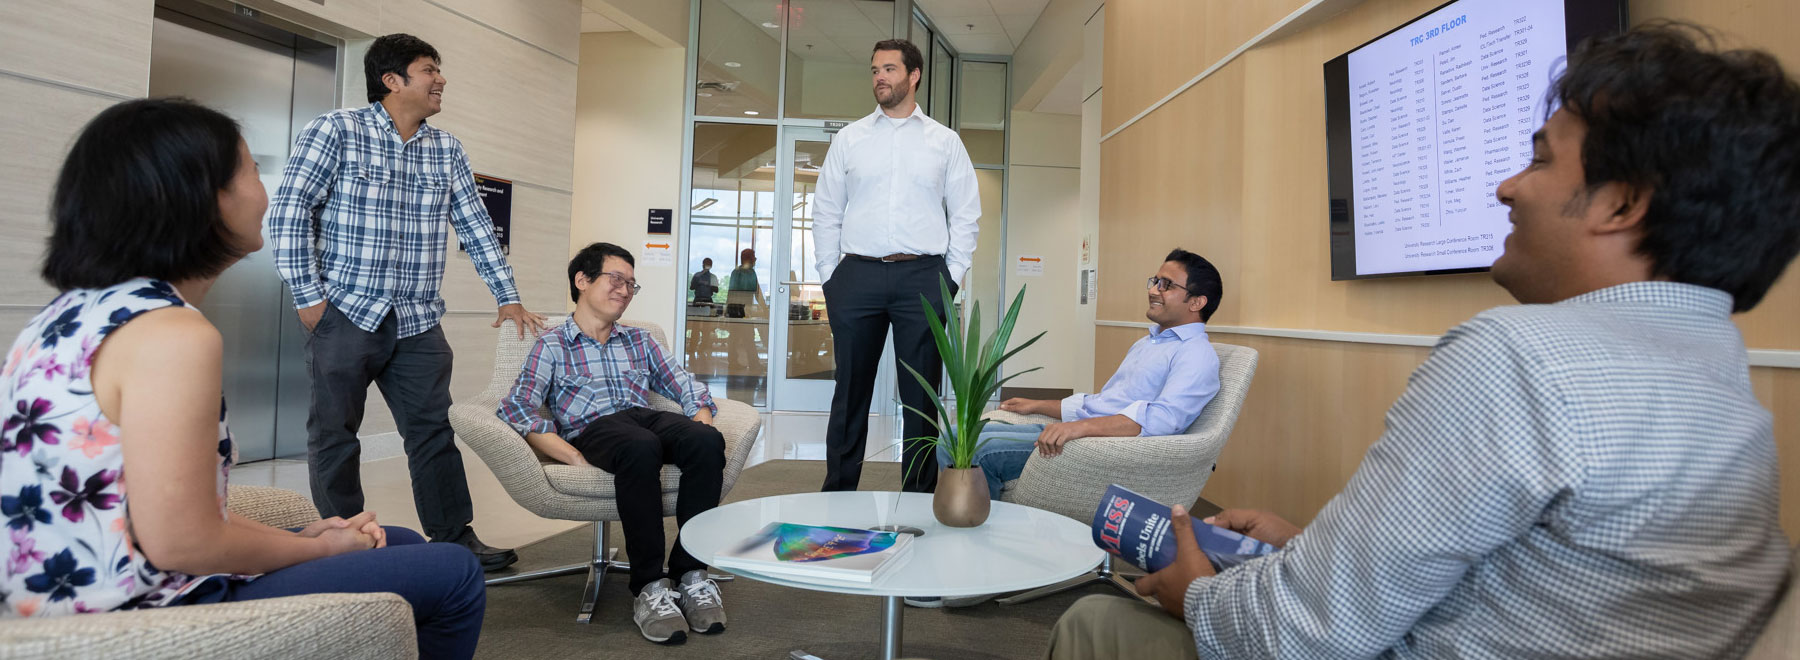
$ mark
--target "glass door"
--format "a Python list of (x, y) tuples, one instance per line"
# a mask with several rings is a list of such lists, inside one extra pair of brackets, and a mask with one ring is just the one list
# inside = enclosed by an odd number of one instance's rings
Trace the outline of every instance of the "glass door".
[[(833, 133), (821, 128), (784, 127), (777, 163), (774, 262), (770, 278), (780, 275), (770, 299), (770, 356), (771, 406), (772, 410), (818, 412), (829, 412), (835, 381), (835, 356), (828, 312), (816, 263), (812, 210), (818, 175), (830, 147)], [(890, 410), (893, 398), (891, 343), (882, 359), (873, 406), (876, 413)]]

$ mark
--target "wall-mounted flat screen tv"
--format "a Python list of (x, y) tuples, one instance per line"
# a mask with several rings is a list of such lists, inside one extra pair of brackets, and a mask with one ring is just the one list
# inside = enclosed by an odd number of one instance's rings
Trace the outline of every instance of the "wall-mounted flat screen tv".
[(1332, 280), (1474, 272), (1488, 269), (1502, 251), (1510, 227), (1507, 208), (1496, 200), (1495, 188), (1530, 161), (1532, 134), (1544, 123), (1548, 85), (1565, 67), (1567, 55), (1583, 38), (1619, 32), (1627, 24), (1624, 0), (1457, 0), (1445, 4), (1324, 64)]

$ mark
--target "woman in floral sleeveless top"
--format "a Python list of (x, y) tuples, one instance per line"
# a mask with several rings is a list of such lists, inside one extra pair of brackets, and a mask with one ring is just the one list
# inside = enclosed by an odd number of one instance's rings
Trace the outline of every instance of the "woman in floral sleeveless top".
[(234, 121), (202, 106), (180, 100), (138, 100), (108, 108), (83, 129), (61, 170), (52, 203), (54, 229), (42, 274), (62, 293), (27, 324), (0, 365), (0, 502), (6, 530), (0, 536), (0, 617), (55, 616), (114, 610), (273, 598), (308, 593), (394, 592), (412, 604), (423, 657), (472, 657), (485, 604), (481, 569), (472, 553), (455, 544), (428, 544), (412, 530), (377, 525), (373, 513), (326, 520), (296, 531), (275, 529), (232, 515), (226, 507), (227, 479), (236, 455), (221, 394), (222, 338), (196, 307), (223, 269), (261, 247), (261, 224), (268, 198)]

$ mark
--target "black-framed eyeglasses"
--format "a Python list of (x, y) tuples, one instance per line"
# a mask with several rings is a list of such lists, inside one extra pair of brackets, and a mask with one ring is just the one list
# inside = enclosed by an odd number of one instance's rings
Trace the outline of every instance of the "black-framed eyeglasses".
[(642, 286), (637, 283), (635, 279), (629, 279), (619, 274), (610, 271), (601, 273), (610, 280), (611, 285), (615, 288), (624, 287), (634, 296), (641, 292)]
[(1179, 289), (1190, 296), (1197, 295), (1189, 288), (1184, 286), (1178, 285), (1171, 280), (1167, 278), (1159, 276), (1152, 276), (1147, 279), (1146, 286), (1160, 293), (1165, 292), (1172, 288)]

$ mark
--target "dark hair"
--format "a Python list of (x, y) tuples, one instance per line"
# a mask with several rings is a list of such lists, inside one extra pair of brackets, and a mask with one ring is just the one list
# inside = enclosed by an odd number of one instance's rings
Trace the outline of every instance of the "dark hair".
[(1738, 313), (1755, 307), (1800, 248), (1800, 89), (1769, 53), (1752, 50), (1717, 51), (1712, 35), (1698, 26), (1660, 21), (1618, 35), (1587, 40), (1571, 55), (1568, 69), (1554, 84), (1550, 96), (1588, 125), (1581, 153), (1588, 190), (1613, 181), (1650, 190), (1650, 199), (1637, 252), (1653, 261), (1653, 275), (1730, 292)]
[(703, 267), (709, 267), (713, 264), (713, 260), (710, 258), (703, 258)]
[(229, 186), (240, 165), (238, 124), (225, 115), (185, 99), (140, 99), (117, 104), (100, 113), (81, 130), (61, 168), (51, 200), (52, 232), (41, 273), (45, 281), (60, 290), (109, 287), (139, 276), (176, 281), (216, 276), (245, 254), (225, 224), (218, 202), (219, 192)]
[(1186, 292), (1190, 296), (1207, 296), (1207, 302), (1200, 311), (1201, 321), (1207, 323), (1218, 307), (1223, 294), (1222, 279), (1218, 270), (1207, 260), (1199, 255), (1177, 247), (1165, 258), (1165, 262), (1176, 262), (1183, 266), (1187, 276)]
[(753, 248), (745, 248), (739, 253), (740, 264), (741, 264), (755, 258), (755, 252)]
[(404, 81), (410, 82), (408, 67), (420, 57), (429, 57), (435, 62), (441, 62), (438, 52), (428, 43), (416, 37), (401, 32), (378, 37), (373, 43), (364, 58), (364, 63), (368, 100), (372, 103), (380, 101), (388, 95), (389, 91), (382, 79), (385, 74), (392, 73), (399, 75)]
[(919, 83), (915, 84), (915, 90), (923, 81), (924, 76), (922, 69), (924, 60), (921, 51), (912, 43), (908, 40), (902, 39), (890, 39), (877, 42), (873, 48), (872, 53), (885, 50), (890, 51), (897, 51), (901, 53), (904, 67), (909, 74), (914, 71), (921, 71)]
[(596, 279), (604, 272), (604, 262), (607, 257), (618, 257), (635, 268), (635, 260), (629, 251), (617, 245), (605, 242), (596, 242), (585, 247), (572, 258), (568, 267), (568, 272), (571, 300), (579, 303), (580, 291), (576, 286), (576, 277), (578, 273), (587, 275), (591, 280)]

